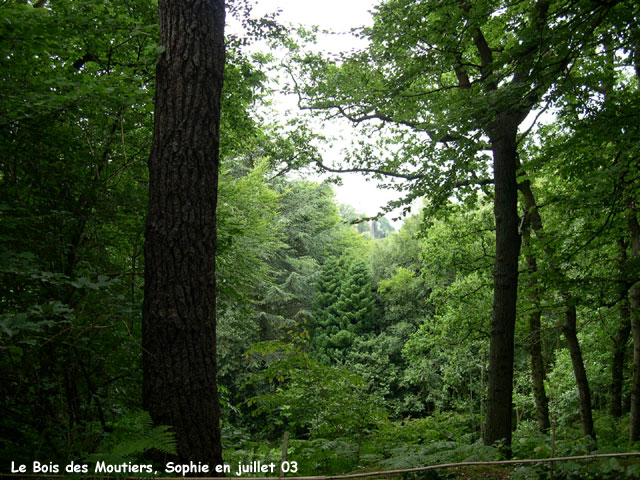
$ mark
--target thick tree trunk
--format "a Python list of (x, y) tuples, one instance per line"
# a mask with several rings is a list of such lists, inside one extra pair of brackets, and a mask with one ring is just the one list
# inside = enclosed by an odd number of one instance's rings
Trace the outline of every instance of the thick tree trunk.
[[(633, 342), (633, 369), (631, 397), (630, 440), (633, 442), (640, 441), (640, 279), (635, 278), (635, 281), (629, 291), (629, 298), (631, 317), (631, 327)], [(640, 227), (635, 209), (631, 209), (628, 220), (629, 230), (631, 236), (632, 254), (632, 261), (637, 261), (640, 257)]]
[[(610, 412), (613, 417), (619, 418), (622, 414), (622, 393), (624, 377), (625, 357), (627, 345), (631, 330), (630, 315), (630, 306), (627, 297), (630, 287), (629, 283), (624, 279), (620, 279), (620, 294), (621, 298), (620, 317), (619, 323), (614, 340), (612, 360), (612, 372), (610, 390)], [(619, 240), (620, 253), (619, 272), (624, 272), (627, 267), (627, 257), (626, 253), (627, 245), (623, 240)]]
[(518, 263), (521, 241), (518, 229), (519, 219), (517, 212), (518, 190), (516, 176), (517, 153), (516, 148), (516, 134), (520, 118), (505, 114), (496, 123), (492, 131), (493, 160), (495, 191), (494, 212), (496, 224), (496, 255), (494, 267), (494, 295), (489, 358), (487, 410), (485, 424), (484, 443), (490, 445), (503, 440), (507, 447), (511, 445), (512, 431), (512, 402), (514, 339), (516, 311), (518, 272)]
[(154, 138), (149, 164), (150, 185), (145, 250), (145, 294), (143, 312), (143, 402), (156, 424), (170, 425), (176, 433), (180, 461), (199, 461), (212, 465), (222, 463), (216, 372), (215, 261), (216, 245), (216, 214), (220, 110), (224, 63), (224, 0), (159, 0), (160, 44), (166, 48), (157, 65)]
[[(536, 410), (536, 416), (539, 430), (544, 433), (548, 432), (550, 428), (548, 401), (544, 385), (545, 371), (542, 354), (541, 331), (541, 320), (540, 293), (535, 275), (537, 271), (537, 263), (535, 258), (531, 253), (527, 253), (526, 257), (529, 273), (532, 277), (529, 286), (530, 290), (529, 294), (533, 310), (529, 316), (529, 326), (530, 336), (529, 351), (531, 359), (531, 366), (533, 387)], [(528, 245), (530, 236), (529, 225), (523, 232), (523, 238)]]

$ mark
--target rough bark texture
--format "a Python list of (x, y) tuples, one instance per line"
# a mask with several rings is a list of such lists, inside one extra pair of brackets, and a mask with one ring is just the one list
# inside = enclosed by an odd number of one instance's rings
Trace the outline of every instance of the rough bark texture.
[(517, 212), (518, 190), (516, 176), (517, 155), (516, 146), (516, 136), (517, 128), (521, 120), (520, 115), (504, 114), (496, 122), (492, 129), (491, 136), (493, 151), (493, 160), (495, 191), (494, 212), (496, 224), (496, 255), (494, 267), (494, 296), (490, 346), (487, 409), (484, 436), (484, 442), (489, 445), (499, 441), (504, 441), (506, 446), (510, 446), (512, 435), (512, 396), (514, 345), (518, 273), (518, 263), (521, 241), (518, 229), (519, 219)]
[[(640, 279), (635, 278), (635, 282), (629, 291), (629, 297), (631, 316), (631, 327), (633, 342), (633, 368), (631, 400), (630, 438), (631, 442), (640, 441)], [(628, 222), (632, 245), (632, 261), (637, 261), (640, 257), (640, 227), (635, 209), (631, 209), (629, 216)]]
[(220, 109), (224, 62), (224, 0), (159, 0), (160, 43), (167, 49), (159, 58), (157, 73), (154, 138), (149, 164), (149, 210), (147, 219), (145, 253), (145, 295), (143, 311), (143, 402), (156, 424), (171, 425), (176, 433), (179, 460), (184, 461), (199, 461), (213, 465), (222, 463), (216, 378), (215, 257), (216, 249), (216, 211)]
[[(541, 330), (541, 320), (540, 293), (535, 275), (537, 271), (537, 263), (535, 258), (530, 252), (526, 254), (526, 259), (529, 273), (532, 277), (529, 283), (529, 294), (533, 309), (529, 316), (529, 334), (530, 338), (529, 345), (529, 351), (531, 359), (531, 366), (534, 397), (536, 408), (536, 415), (539, 431), (546, 433), (550, 428), (550, 424), (548, 404), (548, 398), (544, 387), (545, 371), (542, 353)], [(523, 238), (526, 244), (529, 244), (530, 233), (528, 225), (523, 233)]]

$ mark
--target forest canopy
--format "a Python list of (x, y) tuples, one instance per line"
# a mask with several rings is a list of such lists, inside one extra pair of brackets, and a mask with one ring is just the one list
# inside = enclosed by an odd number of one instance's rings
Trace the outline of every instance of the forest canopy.
[[(319, 28), (286, 26), (276, 13), (257, 17), (249, 1), (101, 0), (7, 0), (0, 9), (0, 474), (21, 463), (104, 465), (153, 465), (162, 474), (167, 461), (239, 464), (281, 462), (284, 436), (290, 476), (377, 471), (462, 461), (534, 458), (640, 451), (640, 8), (634, 1), (372, 0), (369, 24), (352, 32), (363, 46), (337, 55), (318, 49)], [(442, 471), (436, 478), (547, 478), (631, 478), (640, 476), (638, 459), (616, 459)], [(344, 172), (361, 174), (398, 196), (374, 216), (337, 201), (335, 183)], [(350, 140), (339, 158), (326, 154), (334, 122)], [(285, 95), (297, 104), (293, 116), (284, 117), (275, 104)], [(404, 208), (402, 222), (390, 218)]]

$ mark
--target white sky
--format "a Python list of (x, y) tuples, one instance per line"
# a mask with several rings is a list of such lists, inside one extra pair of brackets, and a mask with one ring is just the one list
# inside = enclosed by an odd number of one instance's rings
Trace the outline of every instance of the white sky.
[[(280, 10), (278, 18), (281, 23), (286, 24), (311, 26), (316, 24), (322, 30), (329, 30), (336, 33), (332, 35), (318, 35), (317, 46), (313, 49), (333, 54), (366, 47), (364, 42), (350, 34), (351, 29), (371, 24), (371, 11), (381, 0), (257, 0), (252, 13), (256, 18)], [(371, 216), (376, 215), (391, 200), (400, 198), (400, 194), (396, 191), (378, 188), (378, 183), (374, 180), (367, 181), (363, 174), (341, 174), (343, 185), (334, 187), (338, 201), (352, 206), (359, 212)], [(341, 157), (341, 150), (348, 147), (350, 140), (357, 135), (347, 120), (335, 119), (329, 125), (316, 122), (318, 133), (333, 137), (343, 137), (336, 140), (333, 145), (319, 145), (325, 165), (337, 165)], [(296, 105), (296, 99), (279, 95), (274, 101), (277, 110), (283, 115), (300, 115)], [(537, 112), (533, 111), (521, 126), (520, 131), (526, 130), (536, 118)], [(548, 123), (554, 119), (553, 112), (544, 112), (537, 123)], [(397, 210), (386, 215), (389, 220), (398, 215), (401, 211)], [(398, 229), (402, 222), (392, 222)], [(230, 29), (234, 29), (232, 19)], [(287, 52), (281, 52), (284, 57)], [(278, 52), (272, 52), (277, 56)]]
[[(253, 10), (252, 15), (258, 17), (280, 10), (279, 21), (284, 24), (303, 25), (308, 26), (317, 25), (322, 29), (330, 30), (339, 34), (318, 36), (317, 49), (329, 53), (336, 53), (364, 47), (365, 43), (350, 34), (351, 29), (371, 24), (370, 12), (379, 0), (325, 0), (321, 1), (301, 0), (259, 0)], [(359, 212), (372, 216), (380, 212), (382, 207), (390, 200), (399, 198), (398, 192), (377, 188), (378, 183), (372, 180), (367, 181), (363, 174), (341, 174), (342, 186), (334, 186), (338, 202), (352, 205)], [(318, 125), (319, 133), (332, 136), (342, 136), (344, 141), (337, 140), (334, 145), (321, 145), (323, 160), (326, 165), (336, 164), (341, 155), (340, 151), (347, 146), (352, 135), (350, 122), (336, 120), (330, 125)], [(291, 110), (293, 115), (298, 115), (295, 99), (291, 98), (287, 99), (280, 98), (275, 101), (280, 111)], [(390, 221), (392, 216), (397, 216), (397, 211), (386, 215)], [(397, 228), (402, 222), (393, 222)]]
[(377, 4), (378, 0), (325, 0), (321, 1), (307, 0), (258, 0), (257, 4), (253, 11), (257, 16), (281, 9), (279, 18), (284, 23), (315, 25), (336, 31), (348, 31), (352, 28), (361, 26), (370, 23), (370, 16), (368, 12)]

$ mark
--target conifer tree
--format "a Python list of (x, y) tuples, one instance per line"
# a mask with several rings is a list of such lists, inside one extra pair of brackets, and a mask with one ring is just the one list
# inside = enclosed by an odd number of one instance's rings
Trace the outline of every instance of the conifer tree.
[(318, 282), (316, 298), (314, 305), (314, 317), (313, 342), (321, 356), (341, 359), (343, 356), (338, 351), (347, 349), (353, 342), (356, 336), (375, 331), (376, 308), (376, 300), (370, 280), (368, 268), (363, 260), (346, 252), (338, 259), (334, 258), (328, 261)]

